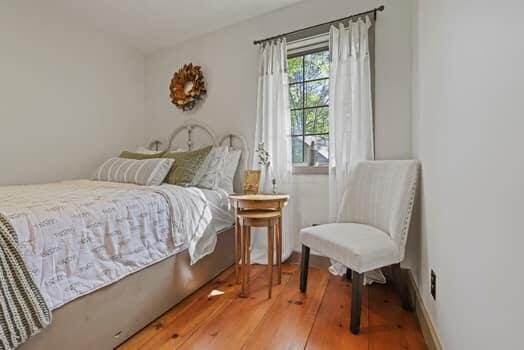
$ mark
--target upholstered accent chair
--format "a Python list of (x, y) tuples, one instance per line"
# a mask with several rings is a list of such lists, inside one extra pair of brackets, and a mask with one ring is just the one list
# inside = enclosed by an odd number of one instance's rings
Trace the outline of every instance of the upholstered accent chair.
[(395, 284), (401, 296), (404, 309), (411, 309), (409, 296), (401, 277), (400, 263), (404, 258), (407, 238), (416, 192), (419, 169), (419, 162), (411, 160), (400, 161), (366, 161), (358, 163), (351, 172), (338, 215), (337, 222), (305, 228), (300, 231), (300, 239), (302, 246), (300, 291), (306, 293), (310, 248), (347, 266), (350, 277), (352, 272), (352, 292), (350, 330), (355, 334), (360, 333), (361, 293), (364, 273), (376, 269), (391, 265)]

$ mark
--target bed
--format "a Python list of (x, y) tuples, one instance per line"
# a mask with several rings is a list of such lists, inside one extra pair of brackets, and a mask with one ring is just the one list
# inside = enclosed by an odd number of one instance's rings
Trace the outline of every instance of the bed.
[[(112, 349), (123, 342), (225, 269), (233, 264), (234, 236), (234, 217), (229, 209), (228, 194), (221, 190), (209, 190), (168, 185), (154, 186), (142, 186), (82, 180), (42, 185), (0, 187), (0, 212), (9, 218), (19, 237), (19, 247), (36, 284), (52, 312), (53, 322), (39, 334), (22, 344), (20, 349)], [(240, 173), (246, 168), (248, 153), (244, 137), (231, 134), (218, 138), (208, 126), (200, 122), (189, 120), (173, 132), (164, 150), (178, 150), (177, 137), (186, 135), (185, 148), (191, 150), (197, 142), (197, 133), (208, 138), (197, 143), (219, 145), (227, 144), (232, 148), (240, 148), (243, 153), (237, 172), (235, 188), (238, 188)], [(89, 228), (84, 232), (73, 227)]]

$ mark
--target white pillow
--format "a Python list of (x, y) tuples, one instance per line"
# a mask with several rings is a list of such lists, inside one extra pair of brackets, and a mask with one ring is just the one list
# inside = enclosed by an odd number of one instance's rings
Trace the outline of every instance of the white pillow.
[(224, 167), (224, 163), (226, 156), (228, 153), (228, 146), (214, 146), (211, 150), (200, 167), (195, 175), (191, 184), (192, 186), (196, 186), (202, 188), (211, 189), (215, 189), (218, 185), (223, 173)]
[(163, 151), (160, 151), (152, 150), (148, 148), (144, 147), (138, 147), (135, 152), (136, 153), (149, 155), (156, 154), (157, 154)]
[(241, 150), (229, 150), (226, 155), (224, 162), (224, 168), (222, 174), (218, 184), (218, 187), (224, 190), (229, 193), (234, 193), (234, 179), (239, 163), (242, 152)]
[(174, 159), (166, 158), (160, 158), (140, 160), (121, 158), (115, 157), (107, 160), (96, 170), (93, 180), (126, 183), (131, 183), (150, 186), (161, 185), (174, 164)]

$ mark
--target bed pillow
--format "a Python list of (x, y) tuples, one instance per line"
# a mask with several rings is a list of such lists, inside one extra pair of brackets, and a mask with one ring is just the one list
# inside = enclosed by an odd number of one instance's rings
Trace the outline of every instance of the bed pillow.
[(238, 167), (242, 152), (241, 150), (229, 150), (226, 155), (224, 161), (224, 168), (222, 172), (222, 175), (217, 186), (229, 193), (234, 193), (234, 178)]
[(125, 151), (123, 151), (119, 156), (120, 158), (133, 159), (140, 160), (147, 159), (162, 158), (162, 155), (166, 152), (157, 152), (148, 154), (135, 152)]
[(215, 189), (218, 185), (224, 169), (224, 164), (225, 158), (228, 152), (228, 146), (217, 146), (213, 147), (207, 156), (195, 175), (191, 184), (192, 186), (196, 186), (202, 188), (211, 189)]
[(175, 166), (171, 169), (165, 181), (170, 184), (186, 186), (191, 184), (194, 177), (212, 148), (212, 146), (208, 146), (194, 151), (180, 152), (167, 152), (163, 154), (163, 158), (175, 159)]
[(107, 160), (96, 170), (93, 180), (126, 183), (131, 183), (148, 186), (161, 185), (169, 172), (173, 166), (174, 160), (166, 158), (145, 159), (141, 160), (116, 157)]

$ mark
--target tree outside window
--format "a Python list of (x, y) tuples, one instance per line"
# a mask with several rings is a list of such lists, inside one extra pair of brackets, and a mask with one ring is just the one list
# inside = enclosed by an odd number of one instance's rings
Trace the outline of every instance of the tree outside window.
[(309, 148), (313, 140), (317, 147), (317, 159), (320, 164), (327, 164), (329, 159), (329, 130), (328, 117), (329, 95), (329, 55), (328, 50), (324, 50), (288, 58), (288, 65), (291, 117), (293, 163), (297, 165), (308, 161)]

